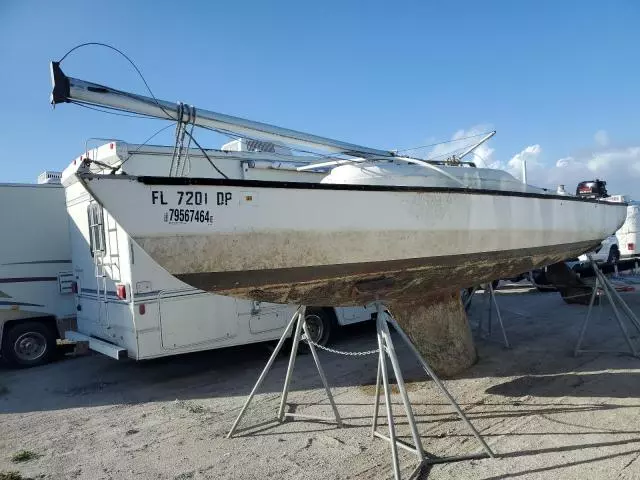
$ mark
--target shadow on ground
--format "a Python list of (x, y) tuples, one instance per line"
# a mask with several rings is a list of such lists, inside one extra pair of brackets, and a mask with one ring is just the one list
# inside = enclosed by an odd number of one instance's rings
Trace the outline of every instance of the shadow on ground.
[(571, 397), (602, 397), (625, 398), (640, 398), (640, 373), (624, 373), (605, 372), (601, 373), (583, 373), (537, 376), (524, 376), (487, 388), (486, 393), (508, 397), (520, 397), (524, 395), (530, 395), (538, 397), (555, 397), (567, 395), (570, 388)]
[[(38, 368), (19, 371), (0, 369), (0, 413), (37, 411), (106, 405), (222, 397), (242, 397), (248, 394), (271, 352), (266, 344), (256, 344), (138, 362), (128, 361), (118, 362), (100, 355), (64, 360)], [(509, 398), (530, 395), (545, 397), (580, 396), (589, 397), (610, 396), (622, 398), (640, 397), (640, 373), (593, 373), (594, 370), (639, 368), (640, 360), (609, 355), (573, 357), (571, 353), (586, 307), (565, 304), (557, 293), (518, 292), (498, 293), (506, 329), (513, 347), (509, 350), (494, 342), (478, 339), (479, 362), (457, 379), (510, 378), (506, 382), (487, 388), (486, 393)], [(377, 356), (344, 357), (321, 352), (321, 360), (332, 387), (365, 386), (375, 384)], [(348, 327), (334, 347), (358, 352), (376, 347), (374, 322)], [(299, 355), (292, 384), (293, 391), (318, 388), (320, 384), (310, 355)], [(281, 354), (260, 392), (280, 392), (287, 364), (286, 354)], [(406, 381), (422, 381), (426, 377), (405, 348), (397, 348)], [(613, 341), (618, 332), (606, 318), (594, 322), (586, 339)], [(472, 323), (487, 311), (482, 301), (474, 299), (471, 312)]]

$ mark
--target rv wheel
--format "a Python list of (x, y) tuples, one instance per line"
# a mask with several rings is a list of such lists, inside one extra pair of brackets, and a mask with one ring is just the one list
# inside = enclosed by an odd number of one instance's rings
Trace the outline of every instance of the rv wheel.
[(334, 315), (326, 309), (320, 308), (307, 308), (305, 317), (308, 330), (312, 340), (316, 343), (322, 345), (327, 345), (330, 338), (336, 322)]
[(14, 366), (25, 368), (44, 364), (50, 361), (55, 351), (56, 345), (56, 341), (55, 334), (45, 325), (39, 322), (31, 321), (20, 321), (14, 325), (9, 327), (4, 333), (2, 345), (2, 354), (5, 361)]
[(618, 248), (614, 245), (610, 248), (610, 249), (607, 261), (609, 263), (618, 263), (618, 262), (620, 258), (620, 253)]

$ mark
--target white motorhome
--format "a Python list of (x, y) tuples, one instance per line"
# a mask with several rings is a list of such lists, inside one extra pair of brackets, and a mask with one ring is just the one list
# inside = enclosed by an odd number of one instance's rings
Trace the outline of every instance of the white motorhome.
[(15, 366), (27, 367), (44, 363), (51, 359), (55, 351), (56, 339), (73, 324), (75, 317), (75, 304), (72, 286), (71, 259), (68, 218), (65, 206), (64, 191), (60, 184), (60, 172), (44, 172), (38, 179), (38, 184), (0, 184), (0, 223), (2, 227), (0, 239), (0, 353), (4, 360)]
[[(595, 251), (589, 253), (596, 262), (603, 262), (614, 263), (621, 259), (638, 256), (640, 253), (640, 247), (638, 240), (640, 221), (640, 202), (630, 201), (627, 196), (621, 195), (613, 195), (607, 199), (611, 201), (628, 203), (626, 220), (622, 227), (613, 234), (605, 239)], [(579, 260), (583, 262), (588, 260), (588, 253), (579, 257)]]
[(639, 238), (638, 237), (640, 228), (640, 204), (637, 202), (631, 201), (627, 209), (627, 216), (624, 224), (615, 234), (618, 242), (620, 253), (623, 258), (636, 256), (640, 254)]
[[(188, 156), (174, 157), (174, 147), (135, 145), (114, 141), (91, 150), (74, 160), (63, 173), (67, 209), (70, 220), (71, 244), (74, 279), (77, 292), (77, 332), (68, 332), (67, 338), (88, 341), (90, 348), (115, 358), (126, 356), (137, 360), (278, 339), (295, 309), (289, 306), (248, 301), (216, 295), (195, 289), (173, 277), (150, 258), (76, 180), (72, 173), (88, 159), (94, 171), (148, 175), (166, 175), (170, 172), (188, 172), (191, 177), (219, 177), (212, 163), (230, 178), (285, 181), (319, 181), (325, 174), (320, 172), (297, 172), (296, 167), (305, 164), (304, 157), (293, 157), (288, 149), (271, 143), (242, 140), (236, 140), (224, 146), (222, 150), (188, 150)], [(371, 307), (346, 308), (308, 308), (307, 317), (312, 335), (317, 342), (326, 343), (336, 327), (370, 319), (375, 310)], [(255, 151), (261, 151), (259, 160), (255, 160)]]

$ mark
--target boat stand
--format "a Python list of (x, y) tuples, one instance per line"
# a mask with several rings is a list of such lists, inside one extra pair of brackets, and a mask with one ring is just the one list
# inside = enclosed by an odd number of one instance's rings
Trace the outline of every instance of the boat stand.
[(306, 310), (305, 306), (299, 306), (282, 335), (277, 345), (244, 404), (239, 414), (227, 435), (229, 439), (235, 432), (250, 403), (266, 377), (282, 347), (295, 325), (295, 332), (292, 339), (292, 344), (288, 366), (285, 378), (281, 401), (277, 416), (277, 420), (281, 423), (288, 418), (299, 418), (327, 422), (335, 422), (338, 427), (342, 427), (342, 422), (317, 354), (314, 345), (311, 341), (307, 342), (329, 400), (335, 418), (321, 417), (285, 412), (286, 405), (291, 379), (300, 342), (303, 332), (307, 339), (310, 338), (305, 319)]
[[(409, 478), (417, 478), (429, 465), (491, 457), (495, 458), (493, 452), (462, 410), (453, 397), (412, 343), (406, 334), (384, 308), (381, 303), (377, 305), (377, 333), (379, 352), (372, 431), (372, 436), (388, 441), (391, 447), (394, 476), (396, 480), (401, 479), (398, 455), (398, 448), (402, 448), (415, 454), (419, 463)], [(425, 371), (481, 444), (486, 453), (461, 456), (438, 457), (426, 454), (423, 448), (402, 374), (389, 329), (389, 323), (393, 326)], [(389, 358), (401, 397), (413, 440), (413, 446), (397, 438), (391, 400), (391, 388), (389, 384), (389, 375), (387, 363), (387, 357)], [(381, 382), (383, 389), (388, 427), (389, 432), (388, 436), (378, 431), (378, 423)]]
[[(634, 313), (622, 298), (611, 283), (599, 268), (594, 260), (589, 255), (589, 260), (594, 271), (596, 279), (586, 316), (581, 328), (581, 330), (574, 351), (574, 356), (578, 356), (581, 353), (623, 353), (638, 357), (638, 353), (630, 337), (622, 316), (620, 310), (625, 314), (629, 321), (636, 329), (640, 334), (640, 322)], [(628, 351), (610, 350), (585, 349), (581, 348), (588, 325), (591, 318), (594, 304), (600, 287), (604, 296), (608, 299), (619, 327), (629, 349)]]
[[(493, 309), (495, 308), (496, 315), (503, 339), (504, 348), (511, 348), (503, 322), (500, 309), (495, 296), (495, 291), (490, 281), (484, 289), (484, 296), (487, 301), (488, 312), (487, 315), (487, 326), (485, 330), (484, 325), (484, 315), (480, 317), (476, 329), (480, 337), (486, 340), (491, 340), (493, 319), (492, 314)], [(464, 305), (465, 311), (470, 303), (476, 291), (482, 287), (479, 285), (473, 288), (467, 300)]]
[[(406, 449), (417, 456), (419, 464), (412, 473), (410, 478), (414, 478), (422, 472), (424, 468), (435, 464), (495, 457), (493, 452), (440, 380), (412, 343), (406, 334), (389, 314), (382, 304), (378, 301), (376, 320), (379, 358), (378, 365), (372, 432), (372, 436), (387, 440), (391, 446), (394, 475), (395, 480), (401, 479), (398, 452), (398, 448)], [(418, 431), (413, 412), (390, 333), (389, 324), (391, 324), (417, 359), (423, 369), (432, 380), (481, 444), (486, 453), (458, 456), (438, 457), (425, 453)], [(289, 363), (286, 374), (277, 420), (282, 423), (287, 418), (300, 418), (326, 422), (334, 422), (329, 418), (284, 412), (292, 374), (299, 345), (303, 331), (307, 340), (310, 339), (305, 320), (305, 307), (300, 306), (289, 323), (229, 432), (227, 438), (233, 436), (250, 403), (267, 375), (284, 343), (295, 325), (295, 330)], [(411, 445), (397, 438), (392, 407), (387, 356), (390, 361), (411, 431), (414, 444)], [(314, 342), (307, 341), (335, 416), (335, 422), (339, 428), (343, 425), (315, 349)], [(381, 384), (384, 392), (386, 413), (389, 431), (388, 437), (377, 430), (378, 422)]]

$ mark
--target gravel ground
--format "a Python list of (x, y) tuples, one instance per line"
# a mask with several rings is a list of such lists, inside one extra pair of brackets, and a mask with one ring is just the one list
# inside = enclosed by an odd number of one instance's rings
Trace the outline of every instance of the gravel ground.
[[(338, 429), (332, 424), (298, 420), (279, 424), (274, 421), (287, 360), (281, 356), (252, 404), (237, 436), (229, 440), (224, 437), (269, 355), (267, 345), (255, 345), (137, 363), (128, 361), (120, 362), (98, 355), (65, 359), (46, 366), (22, 371), (0, 370), (0, 472), (17, 471), (26, 478), (67, 479), (329, 479), (384, 479), (392, 476), (388, 443), (371, 437), (371, 420), (377, 357), (341, 357), (322, 352), (320, 356), (346, 427)], [(496, 453), (497, 458), (436, 465), (423, 473), (423, 478), (444, 479), (561, 478), (640, 479), (640, 400), (640, 360), (613, 354), (584, 354), (576, 358), (571, 354), (586, 307), (566, 305), (557, 294), (520, 289), (499, 291), (498, 297), (512, 349), (504, 349), (494, 324), (493, 340), (477, 339), (479, 362), (464, 374), (445, 383)], [(398, 350), (425, 449), (434, 456), (480, 453), (482, 448), (404, 349)], [(288, 403), (288, 411), (325, 416), (331, 413), (310, 355), (298, 356)], [(616, 324), (609, 317), (609, 307), (604, 306), (601, 319), (593, 319), (585, 343), (600, 348), (624, 347)], [(375, 347), (375, 328), (371, 322), (345, 331), (335, 346), (349, 350), (363, 350)], [(400, 396), (392, 396), (400, 435), (409, 442), (409, 428), (401, 410)], [(401, 467), (406, 478), (416, 465), (414, 456), (401, 449)], [(472, 323), (487, 312), (480, 296), (472, 302)], [(37, 454), (25, 462), (12, 462), (12, 456), (23, 449)], [(640, 294), (625, 295), (633, 310), (640, 312)]]

